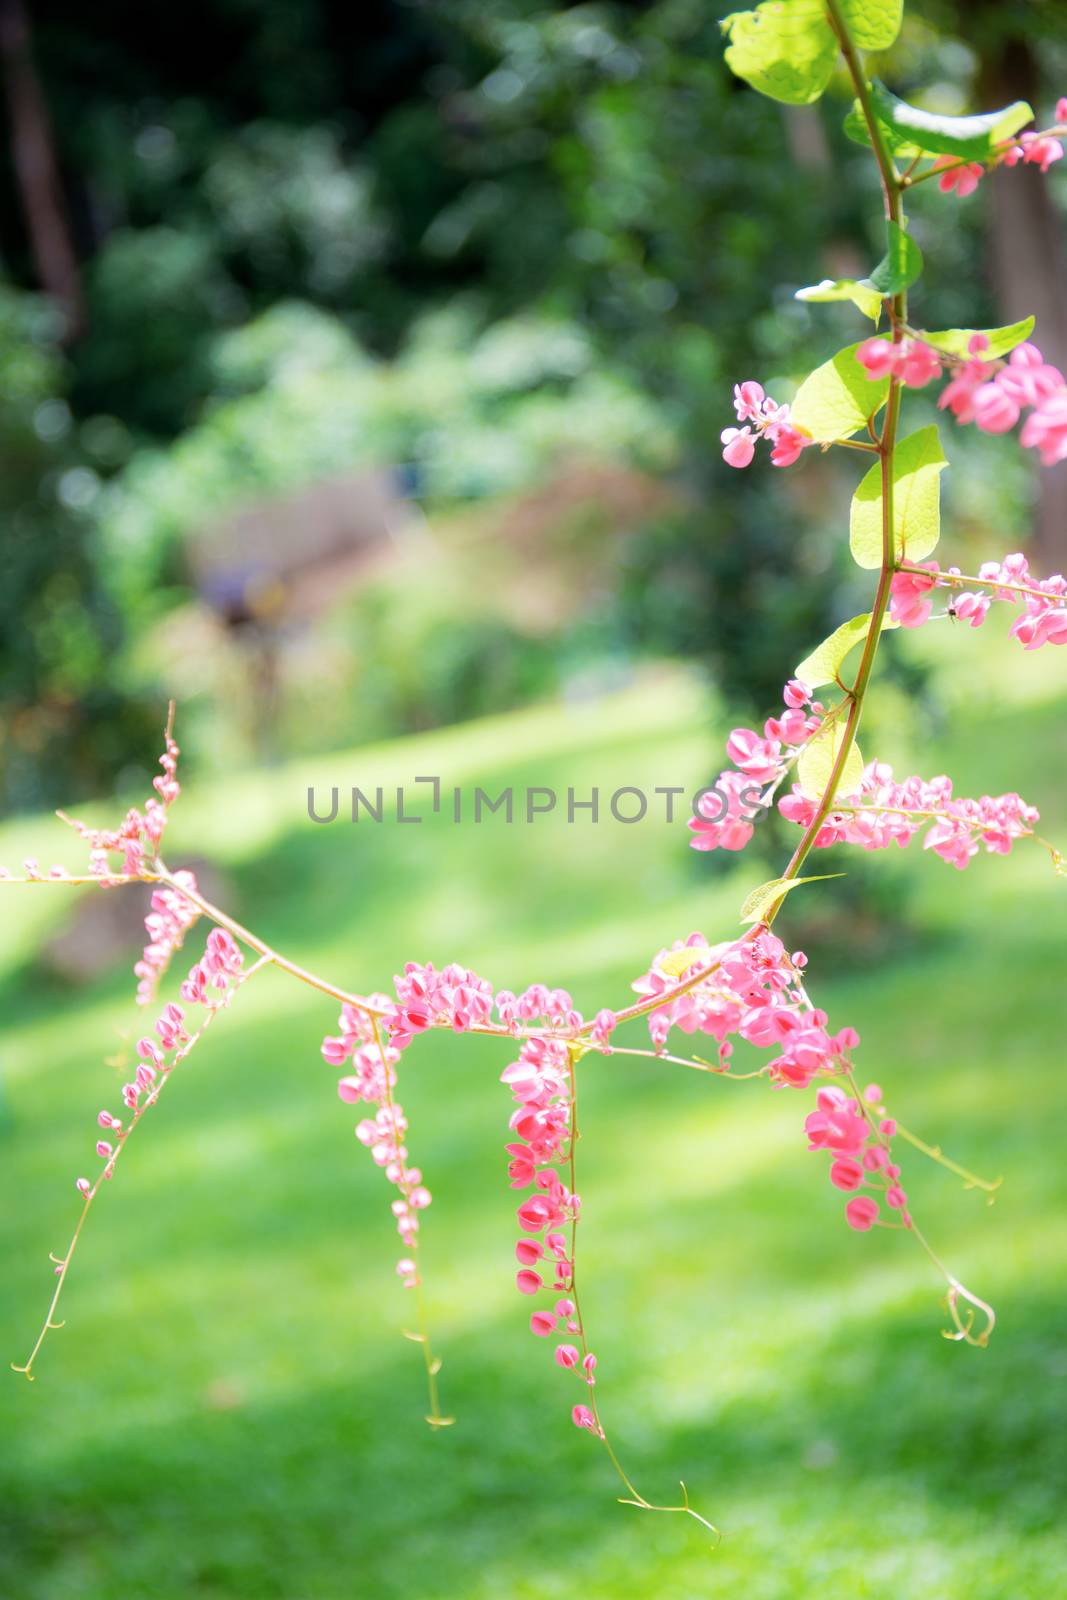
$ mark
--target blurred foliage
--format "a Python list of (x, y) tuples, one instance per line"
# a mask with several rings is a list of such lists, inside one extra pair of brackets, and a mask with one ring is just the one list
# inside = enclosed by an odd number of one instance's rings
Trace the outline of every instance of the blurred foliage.
[[(86, 13), (62, 0), (34, 20), (34, 56), (49, 110), (87, 307), (85, 331), (73, 340), (25, 294), (38, 279), (13, 168), (0, 170), (5, 272), (4, 361), (26, 370), (6, 399), (3, 502), (12, 512), (0, 674), (6, 742), (2, 800), (22, 804), (35, 767), (39, 799), (66, 798), (113, 778), (120, 750), (147, 761), (141, 698), (166, 692), (143, 673), (145, 633), (191, 594), (183, 545), (225, 510), (366, 462), (399, 469), (432, 513), (532, 485), (582, 450), (669, 476), (678, 503), (598, 561), (618, 571), (597, 597), (589, 650), (684, 653), (706, 662), (730, 697), (763, 708), (810, 640), (848, 614), (851, 581), (826, 530), (840, 491), (823, 466), (818, 487), (771, 472), (732, 474), (718, 459), (731, 382), (756, 373), (783, 400), (800, 372), (857, 331), (854, 313), (795, 302), (798, 285), (868, 268), (883, 248), (869, 158), (841, 137), (836, 99), (814, 112), (763, 102), (725, 72), (716, 15), (699, 0), (563, 5), (537, 0), (379, 0), (348, 10), (315, 0), (201, 0), (144, 28), (118, 0)], [(886, 70), (911, 98), (953, 111), (970, 104), (995, 52), (1043, 41), (1040, 66), (1052, 78), (1066, 66), (1063, 33), (1047, 3), (967, 7), (917, 3)], [(929, 324), (991, 321), (996, 308), (976, 272), (986, 197), (957, 208), (945, 230), (938, 195), (916, 193), (915, 235), (934, 257), (916, 301)], [(425, 699), (442, 716), (466, 716), (485, 704), (484, 672), (456, 665)], [(1012, 514), (996, 452), (986, 520)], [(435, 628), (477, 634), (483, 623), (440, 605)], [(53, 437), (37, 434), (32, 417), (42, 405), (69, 420)], [(471, 660), (459, 640), (437, 646), (443, 662)], [(44, 762), (40, 715), (56, 735)], [(522, 671), (497, 680), (527, 685), (542, 678)], [(358, 736), (356, 715), (330, 737)], [(486, 616), (487, 637), (508, 624)]]
[(119, 634), (119, 618), (85, 545), (87, 517), (100, 485), (93, 464), (111, 456), (122, 433), (120, 424), (102, 416), (78, 425), (65, 398), (69, 373), (58, 343), (60, 328), (55, 312), (42, 300), (0, 286), (0, 516), (4, 525), (0, 589), (0, 630), (5, 644), (0, 656), (0, 757), (7, 799), (16, 805), (35, 801), (40, 774), (62, 774), (62, 782), (95, 782), (101, 768), (119, 771), (125, 762), (124, 731), (143, 723), (144, 708), (110, 684), (104, 666)]

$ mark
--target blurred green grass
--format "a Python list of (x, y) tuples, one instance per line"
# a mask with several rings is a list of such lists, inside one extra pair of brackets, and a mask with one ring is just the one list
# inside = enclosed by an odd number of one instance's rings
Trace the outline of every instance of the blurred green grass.
[[(397, 1284), (387, 1188), (355, 1141), (317, 1042), (334, 1025), (333, 1005), (274, 972), (259, 977), (183, 1068), (93, 1215), (66, 1293), (67, 1329), (47, 1342), (35, 1384), (0, 1382), (0, 1593), (8, 1600), (246, 1599), (491, 1600), (730, 1597), (805, 1600), (823, 1589), (895, 1600), (1014, 1600), (1067, 1589), (1062, 1526), (1067, 1460), (1067, 1183), (1062, 1142), (1064, 889), (1032, 846), (1006, 862), (982, 856), (964, 876), (917, 852), (881, 863), (907, 900), (909, 935), (893, 960), (811, 973), (818, 1000), (862, 1032), (861, 1066), (908, 1125), (1006, 1184), (993, 1207), (917, 1157), (905, 1169), (916, 1212), (952, 1268), (997, 1306), (1001, 1322), (987, 1352), (943, 1342), (938, 1283), (908, 1239), (853, 1235), (801, 1131), (807, 1098), (622, 1058), (583, 1067), (583, 1301), (601, 1364), (604, 1413), (629, 1471), (649, 1498), (671, 1500), (679, 1477), (727, 1536), (716, 1551), (686, 1522), (616, 1507), (612, 1472), (593, 1441), (569, 1426), (570, 1385), (526, 1329), (528, 1307), (512, 1291), (514, 1229), (501, 1152), (509, 1104), (497, 1077), (507, 1058), (487, 1040), (421, 1039), (401, 1067), (413, 1149), (436, 1196), (424, 1233), (429, 1306), (453, 1430), (427, 1431), (419, 1354), (399, 1336), (410, 1308)], [(722, 874), (686, 850), (679, 825), (521, 826), (315, 827), (305, 818), (306, 785), (394, 782), (435, 771), (449, 784), (696, 784), (710, 764), (706, 706), (688, 680), (668, 676), (604, 701), (524, 713), (360, 753), (232, 779), (182, 797), (168, 854), (208, 853), (232, 875), (236, 913), (297, 959), (354, 988), (384, 987), (403, 959), (463, 960), (502, 985), (566, 983), (583, 1009), (619, 1003), (656, 948), (694, 927), (724, 937), (755, 874), (748, 860)], [(124, 970), (71, 994), (33, 964), (32, 947), (66, 910), (66, 891), (4, 890), (0, 985), (3, 994), (0, 1349), (22, 1360), (51, 1290), (46, 1250), (63, 1248), (76, 1212), (73, 1177), (91, 1167), (97, 1107), (113, 1101), (122, 1072), (101, 1060), (139, 1031)], [(957, 773), (964, 793), (1015, 787), (1041, 805), (1050, 835), (1067, 830), (1064, 698), (1051, 663), (999, 655), (983, 680), (969, 636), (943, 674), (950, 711), (921, 767)], [(49, 852), (49, 822), (35, 818), (0, 830), (0, 861)], [(886, 717), (887, 754), (906, 757), (918, 731)], [(804, 914), (790, 904), (781, 918), (787, 939)]]

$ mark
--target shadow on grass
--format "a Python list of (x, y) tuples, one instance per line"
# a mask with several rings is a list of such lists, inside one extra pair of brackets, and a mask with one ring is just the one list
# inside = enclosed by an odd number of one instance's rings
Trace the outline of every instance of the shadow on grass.
[[(684, 1519), (656, 1519), (611, 1506), (611, 1473), (593, 1441), (568, 1429), (564, 1375), (533, 1383), (496, 1326), (483, 1327), (449, 1361), (450, 1400), (462, 1414), (458, 1427), (437, 1437), (421, 1431), (412, 1410), (413, 1369), (406, 1349), (364, 1368), (354, 1336), (352, 1385), (308, 1385), (283, 1403), (257, 1406), (218, 1386), (181, 1423), (125, 1433), (119, 1412), (113, 1433), (59, 1456), (47, 1481), (7, 1460), (1, 1469), (0, 1591), (11, 1600), (232, 1596), (253, 1600), (346, 1596), (456, 1600), (466, 1595), (609, 1594), (600, 1585), (622, 1566), (630, 1573), (629, 1593), (671, 1594), (674, 1579), (703, 1573), (704, 1593), (771, 1564), (788, 1585), (769, 1592), (802, 1600), (812, 1592), (802, 1576), (855, 1576), (905, 1527), (909, 1538), (951, 1541), (969, 1524), (994, 1548), (1030, 1541), (1030, 1558), (1045, 1562), (1046, 1593), (1057, 1593), (1054, 1550), (1042, 1550), (1067, 1493), (1065, 1367), (1067, 1312), (1059, 1299), (1034, 1295), (1017, 1305), (1012, 1345), (1001, 1354), (951, 1350), (915, 1314), (903, 1313), (795, 1348), (764, 1400), (750, 1390), (732, 1400), (712, 1373), (703, 1413), (686, 1420), (656, 1414), (646, 1397), (604, 1397), (621, 1422), (616, 1438), (644, 1491), (670, 1496), (685, 1473), (695, 1499), (729, 1530), (718, 1552)], [(824, 1544), (830, 1527), (849, 1534), (828, 1565)]]

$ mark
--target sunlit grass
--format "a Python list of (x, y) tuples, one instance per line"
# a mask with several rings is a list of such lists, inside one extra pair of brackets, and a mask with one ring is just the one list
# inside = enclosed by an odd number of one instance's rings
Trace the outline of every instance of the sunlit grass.
[[(67, 1327), (46, 1344), (36, 1384), (0, 1383), (0, 1594), (19, 1600), (239, 1597), (243, 1600), (509, 1600), (726, 1597), (805, 1600), (827, 1588), (875, 1600), (1013, 1600), (1063, 1589), (1067, 1183), (1056, 1134), (1063, 1113), (1063, 890), (1036, 849), (956, 872), (914, 851), (881, 864), (899, 886), (908, 933), (893, 960), (832, 973), (813, 956), (812, 986), (835, 1020), (860, 1028), (862, 1069), (909, 1125), (1006, 1184), (992, 1207), (941, 1171), (909, 1158), (907, 1185), (937, 1247), (997, 1307), (1002, 1322), (985, 1353), (944, 1343), (938, 1281), (907, 1238), (850, 1234), (820, 1159), (803, 1148), (805, 1098), (623, 1058), (583, 1066), (583, 1300), (601, 1362), (603, 1411), (643, 1492), (670, 1499), (680, 1478), (727, 1535), (718, 1552), (686, 1525), (620, 1508), (605, 1460), (566, 1420), (571, 1394), (511, 1289), (513, 1225), (500, 1157), (509, 1102), (497, 1080), (506, 1058), (488, 1041), (438, 1037), (421, 1040), (401, 1068), (413, 1150), (436, 1194), (425, 1232), (429, 1303), (454, 1430), (429, 1435), (417, 1353), (399, 1336), (411, 1309), (396, 1285), (387, 1189), (357, 1143), (317, 1047), (334, 1007), (275, 973), (261, 976), (183, 1067), (95, 1211), (67, 1291)], [(718, 874), (686, 849), (680, 827), (448, 825), (315, 828), (303, 811), (306, 784), (395, 783), (437, 770), (447, 785), (695, 783), (706, 777), (715, 717), (685, 680), (670, 677), (596, 705), (542, 711), (229, 781), (183, 797), (170, 850), (212, 855), (232, 878), (236, 912), (297, 958), (354, 987), (381, 987), (404, 959), (464, 960), (499, 983), (568, 982), (582, 1007), (621, 1002), (652, 952), (678, 934), (731, 932), (753, 863)], [(63, 1247), (75, 1214), (74, 1176), (91, 1167), (95, 1112), (122, 1078), (101, 1060), (139, 1031), (124, 970), (71, 995), (26, 960), (65, 892), (6, 890), (0, 963), (4, 992), (0, 1348), (17, 1360), (30, 1345), (51, 1283), (46, 1251)], [(964, 789), (1015, 787), (1041, 804), (1050, 833), (1067, 828), (1062, 700), (1048, 695), (1048, 673), (1012, 658), (1011, 713), (954, 710), (925, 769), (960, 772)], [(75, 858), (41, 838), (41, 818), (0, 832), (0, 860)], [(831, 883), (798, 893), (781, 926), (798, 940), (805, 894), (837, 894)]]

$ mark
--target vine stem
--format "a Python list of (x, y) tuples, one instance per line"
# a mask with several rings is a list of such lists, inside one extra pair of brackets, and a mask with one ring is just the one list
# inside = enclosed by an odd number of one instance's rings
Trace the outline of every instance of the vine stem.
[[(872, 414), (867, 423), (880, 460), (882, 523), (882, 558), (867, 634), (854, 684), (847, 690), (848, 709), (830, 774), (813, 816), (781, 876), (785, 883), (797, 877), (828, 815), (856, 739), (888, 605), (895, 562), (893, 515), (893, 473), (900, 400), (899, 379), (890, 377), (884, 423), (880, 436), (874, 434)], [(828, 15), (853, 83), (879, 170), (887, 220), (904, 227), (901, 181), (874, 112), (862, 61), (849, 32), (839, 0), (826, 0)], [(898, 291), (889, 303), (893, 338), (898, 339), (907, 315), (906, 291)], [(770, 927), (784, 902), (784, 894), (769, 907), (763, 926)]]
[(51, 1257), (57, 1267), (57, 1283), (41, 1330), (26, 1362), (21, 1365), (12, 1363), (13, 1370), (25, 1375), (30, 1382), (34, 1381), (32, 1367), (49, 1332), (59, 1330), (64, 1324), (53, 1321), (64, 1287), (68, 1271), (90, 1210), (103, 1182), (111, 1178), (119, 1159), (135, 1129), (147, 1111), (158, 1102), (164, 1088), (180, 1062), (184, 1060), (203, 1036), (219, 1012), (228, 1006), (237, 990), (267, 963), (264, 957), (238, 976), (230, 990), (208, 1013), (200, 1027), (176, 1053), (172, 1061), (161, 1071), (158, 1081), (135, 1110), (128, 1126), (119, 1133), (115, 1149), (84, 1198), (83, 1206), (65, 1255), (61, 1258)]
[[(976, 576), (939, 570), (936, 574), (937, 585), (972, 586), (989, 589), (1003, 589), (1015, 594), (1031, 596), (1045, 601), (1054, 600), (1055, 596), (1035, 586), (1013, 581), (1009, 582)], [(903, 561), (898, 566), (897, 570), (927, 577), (931, 576), (928, 569)]]
[[(615, 1471), (628, 1493), (620, 1502), (647, 1511), (684, 1514), (690, 1516), (712, 1534), (717, 1542), (722, 1539), (720, 1531), (690, 1505), (685, 1482), (680, 1482), (682, 1501), (677, 1505), (662, 1505), (649, 1502), (637, 1489), (623, 1467), (603, 1424), (595, 1391), (595, 1383), (591, 1381), (587, 1384), (589, 1406), (596, 1424), (597, 1434)], [(573, 1043), (568, 1046), (568, 1062), (570, 1101), (570, 1135), (568, 1151), (568, 1182), (572, 1198), (576, 1192), (576, 1147), (580, 1137), (577, 1108), (577, 1063), (585, 1052), (581, 1045)], [(578, 1213), (572, 1209), (570, 1236), (570, 1297), (575, 1308), (574, 1317), (578, 1330), (577, 1335), (583, 1361), (590, 1353), (577, 1280), (576, 1252)]]
[[(906, 1229), (915, 1239), (931, 1263), (948, 1285), (947, 1304), (956, 1332), (945, 1332), (945, 1338), (985, 1348), (995, 1327), (996, 1314), (992, 1306), (974, 1294), (954, 1276), (935, 1251), (916, 1223), (911, 1219)], [(890, 1141), (883, 1133), (873, 1109), (861, 1092), (852, 1067), (846, 1064), (843, 1075), (877, 1143), (891, 1157)], [(987, 1322), (977, 1335), (973, 1335), (974, 1311), (981, 1311)], [(958, 1303), (961, 1297), (973, 1308), (965, 1324), (959, 1313)], [(935, 1159), (944, 1161), (933, 1149), (906, 1135), (909, 1141)], [(996, 1187), (976, 1178), (962, 1169), (954, 1169), (987, 1190)]]

